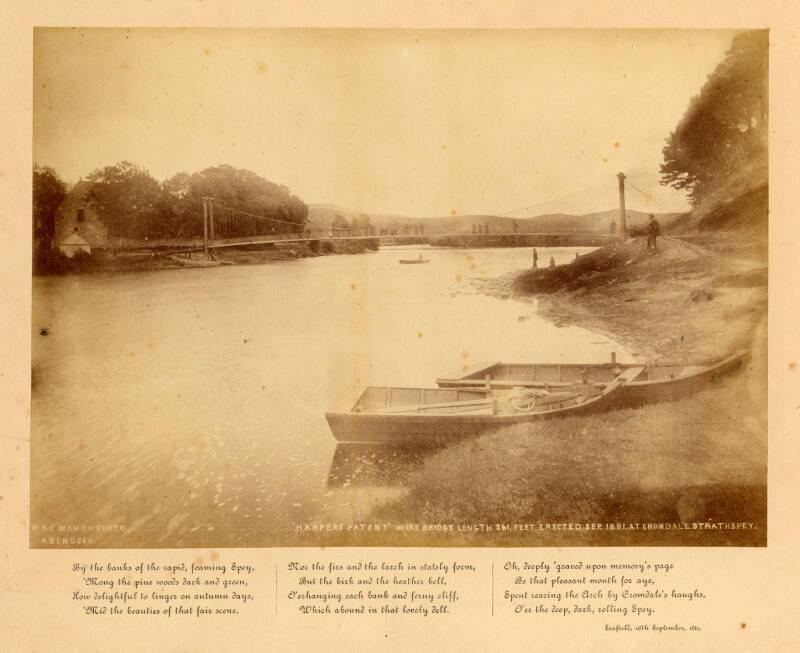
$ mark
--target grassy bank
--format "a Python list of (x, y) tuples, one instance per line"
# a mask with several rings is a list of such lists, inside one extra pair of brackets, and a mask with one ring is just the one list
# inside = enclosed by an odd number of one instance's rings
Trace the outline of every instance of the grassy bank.
[[(766, 543), (766, 425), (747, 376), (741, 376), (725, 386), (709, 390), (680, 403), (614, 411), (599, 417), (574, 417), (511, 428), (445, 449), (430, 456), (412, 478), (410, 493), (397, 502), (376, 512), (375, 518), (396, 523), (517, 525), (560, 524), (640, 524), (636, 530), (513, 530), (475, 534), (430, 535), (424, 544), (520, 544), (546, 546), (635, 543), (641, 545), (689, 544), (706, 545)], [(753, 530), (714, 529), (707, 525), (721, 522), (752, 522)], [(648, 524), (686, 524), (690, 530), (648, 529)]]
[[(412, 543), (434, 545), (766, 545), (767, 426), (766, 421), (766, 323), (767, 291), (766, 246), (753, 231), (694, 229), (660, 239), (658, 253), (648, 252), (644, 238), (607, 246), (564, 266), (528, 271), (478, 283), (482, 292), (536, 299), (539, 312), (560, 324), (572, 324), (608, 334), (624, 344), (642, 360), (671, 359), (689, 361), (750, 347), (753, 361), (743, 373), (685, 400), (582, 417), (566, 418), (507, 429), (436, 452), (411, 477), (405, 497), (376, 511), (374, 518), (396, 523), (508, 525), (508, 530), (435, 534)], [(561, 528), (566, 524), (604, 524), (599, 529)], [(609, 524), (639, 524), (635, 528), (610, 529)], [(746, 522), (747, 529), (727, 526)], [(748, 198), (751, 207), (766, 207)]]
[(740, 259), (717, 253), (688, 239), (659, 238), (659, 251), (655, 254), (647, 250), (645, 239), (634, 239), (623, 245), (614, 244), (582, 257), (574, 263), (549, 270), (532, 270), (511, 280), (509, 293), (537, 297), (540, 313), (560, 324), (573, 324), (611, 335), (644, 359), (674, 358), (682, 361), (726, 354), (734, 350), (751, 346), (756, 326), (765, 318), (767, 302), (767, 268), (760, 260)]
[(644, 359), (675, 358), (681, 360), (721, 355), (737, 349), (750, 347), (758, 326), (767, 320), (767, 204), (768, 194), (765, 186), (742, 193), (712, 207), (704, 205), (675, 222), (668, 233), (658, 240), (658, 253), (648, 251), (645, 238), (635, 238), (623, 244), (612, 243), (581, 258), (571, 264), (549, 269), (531, 270), (501, 281), (506, 287), (499, 291), (537, 299), (539, 312), (561, 324), (574, 324), (612, 335)]

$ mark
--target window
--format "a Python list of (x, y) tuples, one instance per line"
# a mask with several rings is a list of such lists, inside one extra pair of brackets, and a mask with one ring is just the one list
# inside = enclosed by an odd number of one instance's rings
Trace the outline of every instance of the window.
[(82, 223), (80, 222), (84, 222), (85, 218), (85, 210), (84, 208), (80, 208), (78, 209), (77, 210), (77, 222)]

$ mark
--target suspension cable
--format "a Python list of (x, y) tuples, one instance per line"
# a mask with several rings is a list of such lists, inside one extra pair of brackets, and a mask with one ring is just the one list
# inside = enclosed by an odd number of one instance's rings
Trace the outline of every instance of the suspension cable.
[(644, 192), (632, 183), (626, 178), (625, 179), (625, 183), (640, 193), (647, 199), (652, 200), (653, 198), (652, 194)]

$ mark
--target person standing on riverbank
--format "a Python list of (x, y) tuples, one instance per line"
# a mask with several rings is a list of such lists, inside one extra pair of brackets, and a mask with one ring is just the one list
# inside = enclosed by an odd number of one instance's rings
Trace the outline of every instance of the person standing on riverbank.
[(616, 224), (615, 220), (612, 219), (610, 222), (610, 234), (613, 235), (616, 233)]
[(538, 254), (536, 248), (533, 248), (532, 257), (532, 266), (535, 270), (538, 266)]
[(647, 229), (648, 236), (647, 245), (648, 250), (652, 249), (654, 253), (657, 252), (657, 238), (660, 234), (660, 227), (653, 214), (650, 214), (649, 218), (650, 218)]

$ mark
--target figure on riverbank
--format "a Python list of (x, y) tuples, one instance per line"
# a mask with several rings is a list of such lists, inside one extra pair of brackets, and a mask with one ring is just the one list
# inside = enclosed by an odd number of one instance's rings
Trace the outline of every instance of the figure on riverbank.
[(610, 223), (610, 234), (613, 235), (616, 233), (616, 227), (617, 227), (616, 223), (614, 219), (612, 219)]
[(556, 267), (556, 263), (554, 257), (551, 257), (549, 264), (550, 269), (551, 268), (555, 268)]
[(653, 214), (649, 215), (650, 220), (648, 224), (647, 233), (648, 233), (647, 246), (648, 250), (652, 249), (653, 252), (657, 252), (657, 238), (660, 234), (660, 227)]
[(538, 254), (536, 248), (533, 248), (532, 257), (532, 266), (534, 269), (538, 267)]

